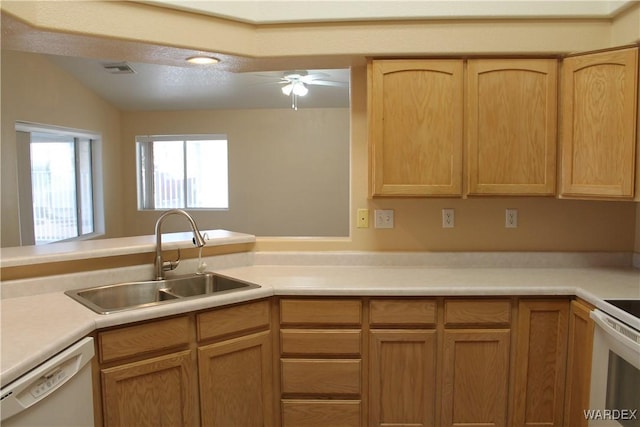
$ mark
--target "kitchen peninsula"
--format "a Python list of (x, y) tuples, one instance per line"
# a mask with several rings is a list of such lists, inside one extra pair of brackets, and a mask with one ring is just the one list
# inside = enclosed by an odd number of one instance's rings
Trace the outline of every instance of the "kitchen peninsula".
[[(266, 302), (272, 313), (282, 312), (284, 301), (299, 301), (302, 305), (327, 300), (338, 311), (342, 300), (357, 305), (356, 322), (375, 330), (375, 304), (394, 304), (405, 301), (413, 305), (428, 303), (436, 317), (441, 316), (457, 304), (474, 301), (473, 307), (487, 303), (504, 305), (508, 318), (514, 317), (511, 312), (529, 301), (569, 301), (574, 299), (617, 315), (635, 327), (640, 327), (639, 321), (606, 303), (605, 298), (640, 298), (640, 271), (631, 267), (631, 255), (617, 253), (362, 253), (283, 253), (243, 251), (239, 252), (205, 256), (208, 269), (237, 279), (261, 285), (257, 289), (105, 315), (96, 314), (64, 294), (63, 290), (145, 278), (151, 273), (151, 265), (131, 266), (44, 277), (9, 280), (2, 283), (2, 385), (6, 384), (82, 337), (131, 325), (142, 325), (196, 313), (214, 313), (218, 310)], [(207, 242), (218, 250), (252, 244), (254, 236), (220, 231), (210, 232), (220, 237)], [(307, 396), (301, 389), (283, 383), (284, 418), (295, 419), (298, 408), (288, 396)], [(339, 394), (352, 413), (365, 411), (366, 393), (358, 387), (356, 394)], [(3, 260), (3, 268), (38, 262), (38, 258), (13, 256)], [(92, 254), (102, 258), (107, 250), (114, 256), (127, 248), (118, 248), (114, 240)], [(57, 262), (78, 262), (91, 254), (55, 254)], [(184, 260), (176, 274), (195, 273), (197, 258)], [(187, 239), (180, 241), (179, 234), (169, 239), (175, 246), (188, 247), (192, 243)], [(278, 337), (278, 321), (276, 317), (269, 321), (270, 336)], [(372, 355), (365, 352), (357, 359), (347, 356), (346, 363), (361, 359), (364, 364)], [(411, 309), (393, 315), (402, 322), (402, 316), (413, 316)], [(295, 364), (290, 366), (285, 352), (282, 369), (297, 369)], [(279, 341), (274, 338), (272, 352), (277, 361)], [(141, 237), (139, 250), (151, 250)], [(296, 331), (283, 320), (282, 331)], [(44, 254), (39, 262), (50, 259), (54, 255)], [(292, 320), (291, 325), (301, 326), (301, 320)], [(359, 401), (357, 411), (349, 405)], [(388, 319), (380, 324), (392, 327)], [(497, 325), (503, 329), (510, 321)], [(317, 319), (310, 324), (319, 326)]]

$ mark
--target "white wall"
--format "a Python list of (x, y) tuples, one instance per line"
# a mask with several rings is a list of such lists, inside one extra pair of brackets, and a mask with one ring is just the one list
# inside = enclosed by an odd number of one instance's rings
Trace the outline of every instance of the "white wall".
[(123, 177), (126, 183), (124, 192), (126, 224), (124, 232), (128, 235), (152, 234), (159, 212), (141, 212), (136, 209), (135, 140), (136, 135), (207, 134), (227, 134), (229, 153), (230, 207), (228, 211), (191, 211), (202, 229), (221, 228), (263, 236), (347, 236), (349, 232), (349, 108), (337, 109), (219, 110), (160, 112), (123, 112)]
[(1, 247), (16, 246), (20, 244), (19, 227), (16, 142), (15, 121), (22, 121), (87, 130), (102, 134), (102, 165), (104, 173), (104, 202), (109, 208), (105, 218), (106, 237), (118, 237), (122, 235), (122, 201), (120, 197), (122, 185), (121, 175), (117, 173), (120, 160), (120, 112), (49, 61), (40, 55), (10, 51), (2, 49), (1, 94), (2, 125), (1, 136), (1, 195)]

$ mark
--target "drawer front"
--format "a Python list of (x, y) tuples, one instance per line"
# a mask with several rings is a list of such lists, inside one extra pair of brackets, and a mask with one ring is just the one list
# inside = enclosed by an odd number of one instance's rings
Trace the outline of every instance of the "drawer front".
[(269, 301), (260, 301), (257, 302), (213, 310), (208, 312), (202, 313), (197, 316), (197, 332), (199, 341), (220, 337), (252, 330), (268, 329), (270, 324), (270, 308)]
[(361, 352), (361, 330), (339, 330), (299, 329), (283, 329), (280, 334), (281, 342), (281, 355), (345, 355), (360, 356)]
[(358, 400), (333, 400), (329, 401), (321, 400), (282, 400), (282, 427), (361, 427), (361, 402)]
[(370, 303), (370, 323), (372, 326), (387, 325), (435, 325), (437, 318), (437, 306), (436, 301), (432, 300), (372, 300)]
[(304, 359), (281, 359), (282, 389), (282, 394), (314, 394), (359, 395), (361, 391), (361, 360), (326, 360)]
[(179, 347), (188, 345), (191, 336), (189, 319), (185, 316), (151, 322), (144, 324), (126, 327), (119, 329), (102, 332), (98, 334), (100, 362), (107, 362), (146, 353)]
[(360, 325), (362, 320), (362, 304), (360, 300), (318, 299), (284, 299), (280, 301), (280, 318), (282, 324), (315, 325)]
[(458, 325), (508, 325), (511, 320), (511, 301), (506, 300), (449, 300), (445, 301), (445, 312), (444, 314), (445, 326)]

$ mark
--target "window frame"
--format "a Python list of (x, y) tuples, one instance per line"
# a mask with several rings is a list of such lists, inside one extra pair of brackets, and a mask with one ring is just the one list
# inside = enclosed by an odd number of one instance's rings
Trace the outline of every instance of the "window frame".
[[(146, 171), (153, 171), (154, 164), (153, 149), (153, 143), (161, 141), (182, 141), (183, 159), (183, 165), (182, 167), (184, 179), (183, 189), (184, 197), (180, 209), (208, 211), (227, 211), (230, 209), (228, 172), (229, 158), (229, 142), (227, 134), (177, 134), (173, 135), (140, 135), (136, 136), (136, 150), (137, 206), (139, 211), (160, 211), (168, 208), (157, 208), (155, 205), (155, 192), (153, 175), (150, 179), (144, 175)], [(188, 184), (187, 173), (187, 142), (192, 141), (216, 141), (222, 140), (226, 142), (227, 154), (227, 207), (193, 207), (187, 206), (187, 188)]]
[[(20, 223), (20, 245), (36, 245), (33, 206), (33, 197), (31, 159), (31, 153), (32, 133), (44, 133), (74, 138), (74, 171), (75, 177), (77, 236), (69, 238), (38, 244), (39, 245), (53, 243), (86, 240), (104, 235), (105, 231), (104, 211), (102, 185), (102, 169), (100, 161), (102, 153), (101, 140), (101, 135), (95, 132), (52, 125), (17, 121), (15, 125), (17, 149), (18, 171), (18, 193), (19, 197), (18, 208)], [(92, 196), (92, 233), (82, 233), (82, 192), (78, 190), (81, 184), (79, 174), (79, 139), (88, 140), (90, 149), (91, 188)]]

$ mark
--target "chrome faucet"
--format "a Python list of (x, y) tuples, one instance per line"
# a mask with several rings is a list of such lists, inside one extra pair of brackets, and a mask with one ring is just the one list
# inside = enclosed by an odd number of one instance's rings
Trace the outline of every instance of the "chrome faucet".
[(180, 249), (178, 249), (178, 259), (171, 261), (163, 261), (162, 256), (162, 241), (161, 226), (165, 218), (171, 215), (182, 215), (188, 220), (192, 229), (194, 236), (194, 244), (198, 247), (203, 247), (206, 243), (201, 234), (193, 218), (185, 211), (181, 209), (172, 209), (162, 214), (158, 219), (155, 226), (156, 242), (155, 272), (156, 280), (163, 280), (165, 271), (174, 270), (178, 266), (180, 259)]

